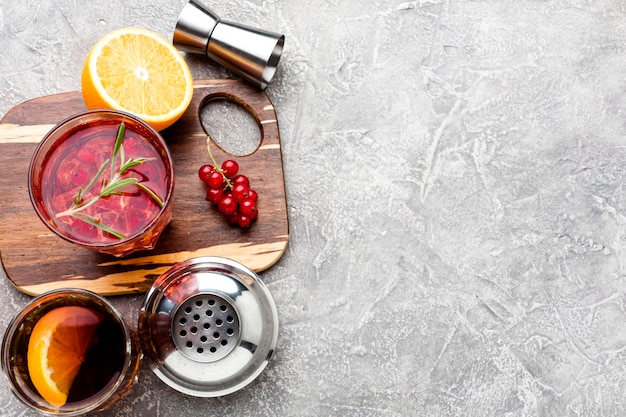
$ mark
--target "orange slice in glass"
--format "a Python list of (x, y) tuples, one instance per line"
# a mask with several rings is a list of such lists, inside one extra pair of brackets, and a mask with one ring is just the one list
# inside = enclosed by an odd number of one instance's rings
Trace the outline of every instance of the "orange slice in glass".
[(88, 308), (77, 306), (62, 306), (47, 313), (36, 323), (30, 336), (27, 355), (27, 362), (30, 379), (41, 396), (54, 407), (60, 407), (65, 404), (72, 384), (78, 373), (86, 355), (92, 344), (92, 339), (98, 327), (104, 321), (102, 315)]
[(124, 28), (113, 31), (101, 38), (92, 48), (88, 54), (83, 67), (82, 76), (82, 91), (85, 102), (89, 109), (111, 109), (127, 111), (143, 119), (158, 131), (165, 129), (179, 119), (190, 104), (193, 94), (193, 79), (187, 63), (173, 45), (157, 33), (141, 28)]

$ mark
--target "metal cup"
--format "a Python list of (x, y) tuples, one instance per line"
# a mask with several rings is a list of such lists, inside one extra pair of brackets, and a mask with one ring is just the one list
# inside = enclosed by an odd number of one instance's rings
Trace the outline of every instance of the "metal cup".
[(283, 50), (284, 40), (284, 35), (270, 32), (240, 24), (224, 20), (204, 5), (193, 0), (189, 0), (182, 11), (174, 31), (173, 42), (174, 46), (183, 51), (193, 53), (205, 54), (211, 59), (263, 90), (268, 86), (276, 71), (279, 60)]

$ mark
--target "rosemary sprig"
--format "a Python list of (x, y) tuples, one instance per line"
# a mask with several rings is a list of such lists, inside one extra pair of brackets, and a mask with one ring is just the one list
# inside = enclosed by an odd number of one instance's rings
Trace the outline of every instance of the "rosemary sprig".
[[(136, 159), (131, 158), (125, 160), (123, 141), (125, 134), (125, 124), (122, 122), (119, 127), (114, 145), (112, 151), (111, 157), (103, 162), (96, 174), (84, 188), (79, 187), (77, 194), (69, 208), (62, 212), (56, 214), (57, 218), (65, 216), (71, 216), (84, 222), (94, 226), (120, 239), (125, 239), (124, 235), (110, 226), (104, 224), (97, 218), (82, 211), (95, 204), (102, 198), (108, 197), (119, 193), (122, 188), (132, 185), (136, 185), (141, 190), (145, 191), (161, 208), (164, 204), (163, 200), (151, 189), (134, 177), (121, 178), (131, 168), (142, 164), (154, 158), (148, 158), (140, 157)], [(100, 180), (103, 184), (102, 188), (98, 194), (85, 201), (84, 197), (93, 186)], [(110, 170), (109, 178), (102, 176), (108, 166)], [(118, 171), (115, 170), (117, 157), (120, 161)]]

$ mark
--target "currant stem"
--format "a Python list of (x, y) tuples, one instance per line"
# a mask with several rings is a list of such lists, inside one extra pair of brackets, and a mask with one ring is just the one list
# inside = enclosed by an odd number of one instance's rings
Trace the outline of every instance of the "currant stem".
[(212, 154), (210, 148), (212, 139), (208, 136), (207, 135), (206, 144), (208, 153), (211, 161), (215, 170), (221, 174), (226, 184), (226, 188), (229, 190), (233, 190), (233, 185), (231, 180), (224, 174), (224, 170), (218, 165)]

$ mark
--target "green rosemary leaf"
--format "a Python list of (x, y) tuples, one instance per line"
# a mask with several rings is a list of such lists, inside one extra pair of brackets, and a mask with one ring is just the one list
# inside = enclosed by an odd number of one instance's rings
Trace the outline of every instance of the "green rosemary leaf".
[(77, 206), (81, 203), (82, 199), (83, 190), (82, 187), (79, 187), (77, 194), (72, 205), (73, 206)]
[(125, 134), (125, 123), (121, 121), (118, 131), (113, 151), (113, 157), (117, 156), (117, 155), (122, 144), (123, 139)]
[(160, 197), (152, 190), (150, 188), (139, 182), (137, 184), (138, 187), (146, 192), (160, 207), (163, 207), (164, 203)]
[(117, 156), (122, 145), (122, 143), (125, 133), (125, 122), (121, 122), (119, 127), (115, 143), (112, 151), (110, 163), (111, 163), (110, 171), (111, 177), (111, 183), (113, 180), (116, 156)]
[(122, 144), (119, 148), (120, 160), (120, 164), (123, 164), (125, 160), (124, 146)]
[[(105, 160), (95, 175), (87, 186), (82, 190), (82, 194), (84, 194), (88, 192), (95, 184), (100, 176), (104, 171), (109, 162), (109, 159)], [(79, 190), (79, 193), (81, 193), (81, 190)], [(82, 195), (81, 198), (82, 200)]]
[(120, 239), (124, 239), (126, 237), (122, 233), (102, 223), (97, 219), (87, 214), (83, 213), (74, 213), (74, 217), (84, 222), (94, 226)]
[(104, 197), (111, 195), (115, 193), (120, 189), (129, 185), (136, 184), (140, 183), (138, 179), (133, 177), (122, 179), (111, 183), (107, 186), (101, 190), (99, 196)]
[(133, 161), (133, 158), (131, 158), (123, 164), (121, 168), (120, 169), (120, 175), (123, 175), (129, 169), (135, 166), (140, 165), (147, 161), (154, 160), (154, 158), (145, 158), (141, 157)]

